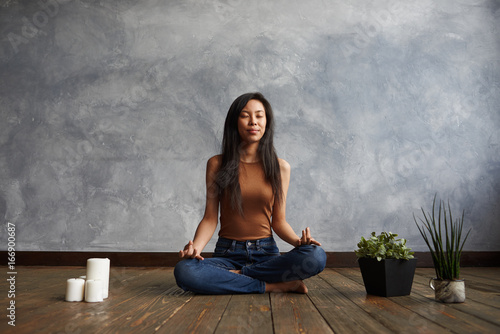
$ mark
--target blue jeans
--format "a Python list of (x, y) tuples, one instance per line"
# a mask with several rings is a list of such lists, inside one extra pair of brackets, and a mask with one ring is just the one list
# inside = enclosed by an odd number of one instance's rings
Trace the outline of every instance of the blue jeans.
[[(219, 238), (212, 258), (207, 258), (203, 260), (189, 259), (182, 260), (175, 266), (174, 273), (178, 286), (184, 290), (202, 294), (227, 294), (250, 293), (265, 293), (265, 283), (275, 283), (306, 279), (319, 273), (325, 268), (326, 260), (326, 254), (321, 247), (314, 245), (303, 245), (295, 248), (281, 256), (273, 237), (263, 239), (248, 241), (237, 241), (223, 238)], [(241, 274), (237, 274), (228, 270), (241, 270)]]

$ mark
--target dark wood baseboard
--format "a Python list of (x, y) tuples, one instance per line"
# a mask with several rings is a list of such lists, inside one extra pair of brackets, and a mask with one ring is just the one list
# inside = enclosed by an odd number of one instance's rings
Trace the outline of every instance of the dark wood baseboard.
[[(179, 260), (177, 253), (169, 252), (92, 252), (38, 251), (17, 251), (15, 258), (15, 266), (86, 266), (86, 262), (88, 258), (109, 258), (112, 266), (123, 267), (173, 267)], [(462, 267), (500, 267), (500, 252), (463, 252), (461, 262)], [(327, 252), (327, 267), (333, 268), (358, 267), (357, 259), (354, 252)], [(414, 256), (418, 258), (417, 267), (433, 267), (432, 259), (429, 252), (416, 252)], [(1, 265), (7, 265), (8, 260), (7, 251), (0, 251)], [(210, 257), (210, 253), (203, 253), (203, 257)]]

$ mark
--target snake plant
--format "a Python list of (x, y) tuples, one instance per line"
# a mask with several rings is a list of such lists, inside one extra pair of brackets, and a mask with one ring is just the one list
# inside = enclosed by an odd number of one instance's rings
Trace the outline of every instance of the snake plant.
[(445, 280), (455, 280), (460, 278), (460, 261), (463, 248), (471, 230), (469, 229), (462, 242), (462, 237), (465, 209), (462, 213), (461, 218), (457, 218), (454, 223), (449, 202), (447, 211), (444, 201), (439, 201), (439, 206), (437, 216), (435, 211), (436, 201), (436, 196), (435, 194), (432, 207), (432, 212), (426, 214), (423, 208), (421, 208), (424, 219), (418, 218), (422, 224), (421, 227), (413, 214), (414, 220), (431, 253), (436, 273), (438, 279)]

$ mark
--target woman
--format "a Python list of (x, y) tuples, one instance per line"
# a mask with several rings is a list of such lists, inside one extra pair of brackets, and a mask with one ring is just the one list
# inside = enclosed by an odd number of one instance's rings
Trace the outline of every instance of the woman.
[[(207, 196), (204, 216), (197, 229), (194, 238), (178, 253), (183, 260), (176, 265), (174, 273), (178, 285), (185, 290), (203, 294), (220, 294), (282, 292), (294, 291), (300, 293), (307, 293), (307, 288), (302, 280), (317, 274), (325, 268), (326, 256), (318, 241), (312, 238), (309, 227), (302, 231), (302, 237), (297, 236), (285, 219), (286, 199), (290, 176), (290, 165), (284, 160), (277, 157), (273, 143), (274, 122), (272, 107), (261, 93), (250, 93), (239, 96), (232, 104), (226, 118), (222, 146), (222, 154), (208, 159), (206, 175)], [(218, 241), (212, 258), (204, 259), (200, 254), (215, 232), (218, 222), (219, 206), (221, 224)], [(274, 240), (272, 230), (285, 241), (295, 247), (281, 256)]]

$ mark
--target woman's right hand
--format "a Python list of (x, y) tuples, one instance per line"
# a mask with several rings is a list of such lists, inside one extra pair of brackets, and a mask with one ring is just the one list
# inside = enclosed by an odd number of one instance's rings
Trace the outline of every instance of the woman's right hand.
[(195, 247), (194, 249), (193, 241), (190, 240), (186, 245), (183, 250), (179, 251), (179, 256), (182, 258), (188, 259), (192, 259), (194, 258), (200, 260), (204, 260), (204, 259), (200, 254), (199, 249), (198, 251)]
[(308, 227), (304, 230), (302, 230), (302, 236), (300, 240), (299, 238), (299, 246), (302, 245), (308, 245), (310, 244), (320, 246), (322, 245), (312, 237), (311, 236), (310, 228)]

